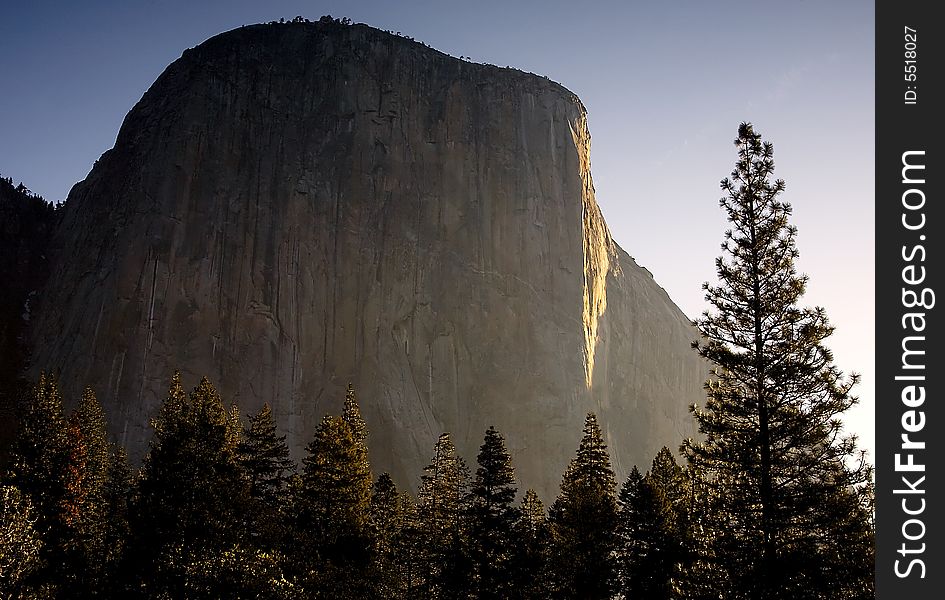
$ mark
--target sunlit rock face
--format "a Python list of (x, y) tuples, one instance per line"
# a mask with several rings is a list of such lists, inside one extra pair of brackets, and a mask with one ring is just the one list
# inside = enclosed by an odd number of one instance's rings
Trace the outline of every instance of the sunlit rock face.
[(587, 411), (599, 414), (619, 475), (648, 462), (662, 444), (674, 447), (695, 429), (686, 406), (701, 399), (705, 366), (688, 345), (697, 334), (660, 286), (613, 242), (594, 198), (585, 108), (574, 94), (544, 77), (455, 59), (415, 42), (363, 26), (323, 23), (249, 26), (211, 38), (170, 65), (126, 118), (115, 144), (72, 191), (54, 242), (53, 273), (42, 295), (33, 334), (35, 369), (59, 370), (67, 394), (91, 384), (105, 405), (113, 435), (140, 459), (150, 436), (148, 418), (156, 414), (175, 368), (190, 386), (206, 374), (245, 414), (268, 402), (298, 459), (323, 414), (339, 412), (347, 382), (354, 382), (370, 432), (371, 461), (376, 472), (390, 471), (401, 485), (415, 487), (440, 432), (450, 431), (460, 452), (473, 464), (485, 429), (493, 424), (505, 435), (521, 482), (551, 500), (576, 448)]

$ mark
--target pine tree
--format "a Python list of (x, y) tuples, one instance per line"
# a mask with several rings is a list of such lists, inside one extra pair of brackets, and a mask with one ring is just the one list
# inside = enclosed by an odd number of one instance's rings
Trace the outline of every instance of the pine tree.
[(34, 529), (42, 541), (39, 557), (39, 569), (32, 572), (32, 578), (38, 581), (57, 581), (61, 578), (64, 553), (68, 532), (64, 524), (63, 506), (67, 496), (67, 472), (70, 452), (67, 441), (66, 423), (57, 382), (54, 377), (42, 374), (29, 397), (14, 444), (11, 477), (11, 481), (32, 504), (35, 515)]
[(285, 490), (288, 478), (293, 469), (293, 463), (290, 458), (285, 435), (278, 436), (271, 409), (267, 403), (257, 414), (250, 416), (249, 427), (245, 429), (237, 447), (238, 459), (250, 480), (250, 493), (253, 498), (273, 506), (278, 505)]
[(422, 524), (416, 503), (408, 492), (401, 492), (400, 497), (400, 505), (403, 516), (403, 525), (398, 536), (395, 537), (394, 547), (399, 559), (401, 570), (402, 593), (397, 597), (406, 599), (423, 598), (423, 592), (426, 588), (426, 577), (428, 573)]
[(647, 476), (652, 484), (664, 494), (676, 514), (675, 518), (678, 522), (686, 520), (686, 506), (689, 502), (690, 492), (689, 482), (682, 467), (678, 463), (670, 450), (664, 445), (654, 458)]
[(375, 482), (372, 489), (370, 508), (371, 524), (373, 531), (376, 578), (373, 588), (373, 596), (383, 598), (401, 598), (406, 594), (405, 583), (403, 575), (403, 558), (400, 545), (400, 538), (405, 527), (406, 515), (402, 496), (389, 474), (385, 472)]
[(245, 429), (237, 447), (237, 458), (249, 480), (249, 509), (246, 519), (255, 546), (266, 551), (272, 551), (279, 547), (284, 533), (283, 522), (287, 499), (287, 483), (294, 466), (290, 458), (285, 435), (278, 436), (270, 405), (265, 404), (257, 414), (250, 416), (249, 427)]
[(61, 399), (55, 379), (42, 374), (26, 410), (16, 447), (12, 479), (32, 498), (36, 498), (37, 519), (36, 528), (44, 541), (41, 562), (43, 569), (35, 577), (83, 597), (97, 597), (105, 574), (105, 536), (108, 525), (104, 496), (108, 465), (108, 444), (106, 436), (104, 413), (93, 392), (86, 389), (77, 407), (67, 422), (64, 418)]
[(469, 473), (464, 461), (457, 455), (450, 435), (444, 432), (435, 444), (433, 460), (424, 470), (418, 495), (419, 535), (421, 571), (416, 579), (418, 587), (416, 597), (425, 598), (441, 598), (452, 597), (468, 586), (468, 578), (470, 569), (468, 551), (468, 527), (465, 520), (466, 506), (468, 499)]
[(66, 443), (68, 455), (64, 481), (65, 495), (60, 508), (66, 537), (63, 541), (62, 581), (75, 593), (89, 597), (97, 596), (105, 574), (105, 538), (108, 525), (105, 500), (109, 463), (109, 452), (104, 413), (92, 390), (87, 387), (76, 410), (70, 418), (66, 430)]
[(585, 421), (584, 434), (575, 459), (571, 461), (564, 475), (559, 496), (552, 505), (549, 518), (553, 537), (553, 572), (555, 576), (555, 597), (591, 599), (610, 598), (615, 588), (615, 562), (617, 511), (616, 484), (607, 449), (595, 415), (589, 412)]
[(486, 432), (477, 460), (478, 466), (471, 490), (470, 517), (470, 542), (475, 595), (479, 598), (506, 598), (510, 595), (508, 571), (512, 556), (513, 527), (517, 519), (517, 512), (513, 504), (517, 490), (511, 457), (506, 449), (504, 438), (491, 426)]
[(515, 543), (509, 568), (509, 598), (520, 600), (543, 600), (549, 597), (551, 593), (549, 566), (551, 536), (543, 505), (534, 489), (528, 489), (524, 495), (514, 528), (513, 539)]
[(37, 508), (37, 530), (44, 535), (52, 526), (51, 521), (58, 519), (59, 509), (64, 493), (64, 475), (68, 452), (66, 441), (66, 426), (61, 397), (54, 377), (41, 374), (38, 383), (33, 389), (26, 407), (14, 445), (12, 465), (12, 479), (19, 489), (31, 498), (37, 498), (40, 504)]
[(243, 539), (242, 515), (247, 506), (248, 484), (237, 460), (236, 451), (240, 430), (211, 383), (205, 377), (188, 397), (184, 392), (179, 373), (175, 373), (158, 418), (152, 422), (155, 432), (143, 468), (138, 497), (132, 508), (133, 547), (126, 553), (139, 577), (139, 591), (147, 596), (202, 597), (193, 586), (206, 584), (199, 574), (202, 564), (239, 545)]
[(707, 478), (696, 465), (690, 464), (684, 470), (689, 496), (686, 505), (685, 560), (684, 573), (679, 582), (681, 597), (690, 600), (717, 600), (724, 595), (731, 585), (717, 553), (723, 547), (718, 526), (724, 520), (713, 511), (721, 505), (714, 496), (715, 490), (723, 487), (718, 480), (710, 486)]
[(370, 552), (372, 545), (370, 525), (371, 474), (364, 447), (356, 441), (350, 428), (343, 418), (326, 416), (316, 431), (313, 441), (308, 445), (296, 504), (299, 544), (297, 558), (305, 570), (301, 575), (314, 590), (318, 590), (330, 598), (359, 598), (364, 596), (366, 589), (365, 575), (371, 560)]
[(125, 549), (130, 537), (129, 508), (135, 481), (135, 477), (129, 464), (124, 448), (116, 444), (110, 445), (106, 480), (103, 493), (104, 520), (105, 524), (101, 560), (104, 566), (105, 595), (117, 596), (119, 587), (124, 578), (119, 571), (124, 559)]
[(832, 511), (849, 512), (853, 507), (840, 508), (845, 494), (872, 479), (865, 461), (849, 469), (844, 463), (855, 451), (855, 440), (842, 437), (838, 416), (857, 402), (850, 392), (858, 377), (843, 378), (824, 342), (833, 331), (822, 308), (798, 308), (808, 279), (796, 273), (796, 229), (788, 223), (792, 207), (779, 199), (785, 182), (773, 179), (773, 147), (744, 122), (735, 141), (739, 156), (731, 176), (720, 183), (725, 194), (719, 201), (732, 225), (722, 245), (724, 255), (716, 260), (719, 286), (704, 285), (711, 308), (697, 323), (705, 340), (693, 344), (702, 356), (717, 366), (708, 384), (706, 409), (693, 409), (705, 441), (684, 443), (688, 459), (705, 474), (715, 500), (717, 551), (730, 577), (732, 598), (833, 597), (838, 584), (823, 577), (817, 565), (831, 559), (821, 541), (830, 538), (839, 517)]
[(660, 485), (649, 474), (643, 477), (634, 466), (619, 494), (618, 557), (620, 590), (624, 597), (642, 600), (667, 600), (680, 597), (673, 581), (682, 548), (677, 526), (675, 510)]
[(671, 591), (671, 598), (689, 598), (684, 579), (692, 572), (693, 551), (691, 507), (692, 501), (692, 486), (688, 475), (678, 463), (670, 450), (664, 446), (653, 459), (650, 470), (646, 475), (646, 481), (659, 493), (664, 495), (671, 509), (671, 527), (666, 531), (670, 538), (664, 541), (671, 562), (672, 570), (668, 584)]

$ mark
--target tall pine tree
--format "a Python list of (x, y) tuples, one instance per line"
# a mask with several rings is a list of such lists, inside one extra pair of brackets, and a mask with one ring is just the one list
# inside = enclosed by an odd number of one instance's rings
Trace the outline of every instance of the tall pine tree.
[(664, 445), (653, 459), (650, 470), (646, 476), (648, 484), (664, 495), (671, 509), (671, 526), (669, 530), (670, 539), (666, 540), (666, 548), (673, 567), (668, 586), (672, 591), (670, 598), (688, 599), (690, 595), (685, 582), (692, 570), (692, 563), (694, 559), (692, 533), (692, 516), (691, 512), (693, 491), (689, 476), (676, 460), (672, 452)]
[(718, 600), (731, 586), (717, 552), (723, 545), (719, 543), (721, 533), (718, 526), (724, 518), (714, 512), (720, 505), (714, 495), (721, 486), (719, 481), (708, 482), (709, 478), (695, 465), (690, 464), (683, 470), (687, 482), (688, 496), (685, 509), (686, 521), (685, 542), (684, 571), (679, 582), (680, 596), (688, 600)]
[(398, 597), (407, 599), (420, 598), (424, 597), (428, 572), (427, 561), (426, 545), (423, 535), (423, 525), (418, 510), (417, 504), (409, 493), (403, 491), (400, 495), (400, 504), (403, 517), (403, 524), (399, 535), (395, 537), (394, 548), (400, 562), (402, 588), (401, 593)]
[(237, 447), (237, 457), (250, 480), (250, 493), (253, 498), (274, 507), (280, 503), (293, 467), (290, 457), (285, 435), (278, 436), (271, 409), (267, 403), (262, 408), (257, 414), (250, 416), (249, 427), (245, 429)]
[(618, 539), (618, 565), (620, 592), (624, 597), (642, 600), (667, 600), (680, 597), (674, 587), (674, 577), (682, 548), (677, 526), (676, 513), (663, 488), (648, 474), (644, 478), (634, 466), (619, 494), (620, 511), (617, 531)]
[(462, 458), (457, 455), (450, 435), (444, 432), (435, 444), (433, 460), (424, 470), (418, 495), (419, 539), (418, 560), (422, 566), (415, 580), (416, 591), (413, 596), (421, 598), (444, 598), (458, 596), (468, 586), (471, 567), (468, 554), (468, 525), (465, 519), (469, 485), (469, 472)]
[(101, 559), (104, 565), (105, 578), (104, 595), (118, 596), (123, 577), (118, 573), (125, 557), (125, 550), (130, 538), (129, 508), (136, 481), (124, 449), (115, 443), (110, 446), (106, 480), (103, 492), (103, 503), (105, 518), (103, 548)]
[(402, 496), (389, 474), (385, 472), (375, 482), (372, 489), (370, 508), (371, 523), (375, 545), (374, 552), (375, 578), (372, 588), (373, 596), (384, 598), (400, 598), (405, 596), (404, 557), (401, 551), (401, 537), (405, 527), (407, 516)]
[(68, 455), (65, 480), (65, 494), (61, 507), (63, 523), (66, 533), (63, 550), (62, 578), (74, 592), (87, 597), (97, 596), (105, 576), (106, 537), (109, 524), (105, 494), (108, 481), (109, 453), (104, 413), (92, 390), (87, 387), (77, 408), (70, 418), (66, 430), (66, 442)]
[(849, 512), (844, 496), (871, 479), (870, 468), (863, 462), (850, 468), (845, 464), (855, 450), (854, 439), (842, 437), (838, 416), (857, 402), (850, 392), (858, 378), (844, 379), (824, 342), (833, 331), (822, 308), (798, 308), (808, 279), (796, 273), (796, 229), (788, 223), (792, 207), (779, 199), (785, 182), (774, 179), (773, 147), (744, 122), (735, 141), (738, 157), (732, 176), (721, 181), (724, 196), (719, 201), (731, 224), (722, 245), (724, 255), (715, 261), (720, 284), (704, 286), (711, 309), (697, 322), (705, 341), (693, 343), (701, 355), (717, 366), (707, 386), (707, 407), (693, 410), (705, 441), (688, 441), (683, 445), (690, 461), (705, 475), (713, 493), (719, 556), (730, 579), (729, 598), (831, 598), (837, 591), (837, 582), (823, 576), (821, 565), (832, 560), (824, 540), (829, 540), (840, 518), (834, 511)]
[(36, 580), (53, 582), (63, 579), (64, 549), (68, 542), (70, 532), (66, 529), (63, 509), (68, 495), (67, 488), (70, 453), (62, 400), (55, 377), (42, 374), (29, 397), (14, 445), (11, 481), (32, 503), (35, 514), (34, 529), (43, 542), (40, 548), (38, 568), (30, 576)]
[(471, 490), (470, 515), (470, 545), (475, 596), (482, 599), (498, 599), (507, 598), (511, 595), (508, 573), (513, 553), (513, 528), (517, 518), (517, 511), (513, 504), (516, 493), (514, 470), (503, 437), (491, 426), (486, 433), (477, 458), (478, 466)]
[(647, 476), (652, 484), (664, 493), (674, 512), (678, 521), (686, 521), (686, 509), (690, 496), (690, 487), (688, 479), (684, 471), (668, 448), (663, 446), (654, 458)]
[(555, 578), (555, 598), (609, 599), (616, 588), (615, 561), (617, 513), (616, 482), (605, 443), (595, 415), (590, 412), (585, 419), (584, 433), (575, 459), (571, 461), (564, 475), (559, 496), (552, 505), (549, 516), (553, 538), (553, 571)]
[(514, 549), (508, 570), (510, 598), (521, 600), (543, 600), (551, 596), (551, 585), (549, 567), (551, 536), (543, 504), (534, 489), (528, 489), (523, 497), (514, 528)]
[(214, 593), (206, 578), (206, 565), (215, 563), (223, 554), (240, 545), (244, 538), (243, 515), (247, 505), (248, 484), (237, 458), (236, 450), (241, 429), (210, 382), (205, 377), (188, 397), (184, 392), (179, 373), (175, 373), (159, 416), (152, 422), (155, 432), (143, 469), (137, 499), (132, 508), (133, 545), (126, 554), (138, 579), (133, 591), (145, 596), (204, 597)]
[(317, 429), (313, 441), (308, 445), (299, 489), (296, 495), (297, 561), (305, 570), (301, 575), (313, 591), (327, 598), (362, 598), (366, 593), (368, 583), (365, 578), (371, 559), (372, 546), (370, 522), (371, 475), (364, 446), (356, 441), (350, 427), (343, 418), (326, 416)]
[(265, 404), (257, 414), (250, 416), (249, 426), (245, 428), (237, 448), (238, 461), (249, 480), (249, 503), (246, 526), (250, 531), (256, 547), (264, 551), (273, 551), (281, 547), (285, 531), (284, 524), (288, 498), (288, 482), (294, 466), (290, 458), (285, 434), (279, 437), (269, 404)]

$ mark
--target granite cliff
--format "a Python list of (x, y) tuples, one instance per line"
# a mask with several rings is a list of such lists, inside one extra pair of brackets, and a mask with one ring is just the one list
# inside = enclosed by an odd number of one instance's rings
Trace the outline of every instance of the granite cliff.
[(32, 336), (35, 368), (59, 369), (66, 394), (92, 384), (105, 406), (113, 434), (140, 458), (149, 439), (148, 419), (157, 412), (173, 369), (180, 368), (188, 386), (205, 374), (246, 413), (269, 402), (298, 459), (324, 413), (339, 411), (347, 382), (355, 384), (370, 431), (371, 460), (376, 471), (389, 470), (400, 484), (415, 486), (439, 433), (449, 430), (466, 459), (473, 462), (485, 428), (494, 424), (506, 437), (521, 481), (551, 500), (579, 440), (585, 412), (598, 412), (621, 476), (634, 464), (646, 465), (661, 445), (674, 446), (695, 430), (686, 406), (701, 399), (705, 366), (688, 345), (697, 333), (650, 274), (614, 243), (595, 200), (585, 108), (573, 93), (541, 76), (455, 59), (413, 41), (360, 25), (294, 23), (244, 27), (209, 39), (171, 64), (126, 117), (114, 146), (71, 192), (52, 244), (52, 273), (39, 298)]

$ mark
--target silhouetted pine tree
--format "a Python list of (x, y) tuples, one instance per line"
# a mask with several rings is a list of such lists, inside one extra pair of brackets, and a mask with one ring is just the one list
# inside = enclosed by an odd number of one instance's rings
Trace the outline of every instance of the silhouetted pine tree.
[(403, 590), (401, 595), (396, 597), (407, 599), (422, 598), (422, 593), (426, 588), (426, 580), (429, 570), (427, 566), (426, 546), (424, 542), (422, 524), (416, 504), (408, 492), (401, 492), (400, 497), (400, 504), (403, 515), (403, 526), (399, 534), (395, 539), (394, 547), (400, 561)]
[(62, 403), (55, 380), (42, 375), (23, 419), (16, 448), (12, 480), (32, 497), (38, 498), (36, 529), (43, 537), (42, 568), (34, 573), (37, 582), (44, 582), (49, 590), (59, 588), (76, 597), (98, 597), (103, 595), (107, 576), (108, 536), (111, 526), (106, 497), (108, 479), (109, 457), (103, 410), (91, 390), (86, 389), (75, 411), (66, 423), (62, 413)]
[(554, 597), (587, 599), (610, 598), (615, 588), (615, 561), (617, 513), (616, 483), (606, 447), (595, 414), (589, 413), (585, 421), (584, 434), (575, 459), (571, 461), (564, 475), (559, 495), (551, 507), (549, 517), (553, 539), (553, 572), (555, 579)]
[(109, 452), (104, 413), (91, 389), (86, 388), (76, 410), (70, 418), (66, 428), (66, 441), (68, 456), (64, 482), (65, 492), (61, 507), (65, 538), (63, 542), (62, 583), (68, 586), (73, 594), (88, 597), (98, 596), (105, 576), (106, 537), (108, 526), (105, 493), (108, 480)]
[(301, 574), (310, 592), (326, 598), (363, 598), (368, 590), (367, 572), (371, 561), (372, 542), (370, 524), (371, 472), (363, 445), (356, 441), (349, 426), (343, 418), (326, 416), (317, 429), (313, 441), (308, 445), (299, 490), (296, 499), (296, 536), (299, 542), (296, 559), (306, 570)]
[(690, 506), (692, 502), (692, 488), (689, 477), (676, 460), (672, 452), (665, 445), (656, 455), (646, 476), (647, 482), (664, 495), (672, 510), (672, 539), (666, 541), (666, 548), (671, 551), (672, 571), (669, 582), (672, 598), (690, 599), (685, 590), (684, 580), (692, 570), (692, 562), (694, 558), (692, 551)]
[(513, 504), (517, 490), (511, 457), (506, 449), (504, 438), (491, 426), (486, 433), (477, 458), (478, 466), (471, 489), (470, 506), (470, 546), (475, 597), (483, 599), (505, 599), (511, 595), (509, 572), (513, 551), (513, 529), (517, 519), (517, 510)]
[(42, 374), (33, 389), (23, 415), (13, 449), (11, 481), (32, 503), (35, 514), (34, 528), (42, 540), (39, 557), (39, 568), (33, 571), (27, 584), (44, 581), (53, 582), (63, 579), (64, 549), (68, 535), (64, 522), (63, 508), (67, 495), (66, 487), (69, 451), (62, 401), (55, 378)]
[(706, 409), (693, 409), (705, 441), (684, 443), (688, 459), (707, 476), (707, 485), (713, 487), (716, 551), (731, 580), (730, 598), (829, 598), (837, 596), (839, 583), (824, 576), (823, 565), (835, 560), (831, 547), (823, 544), (834, 535), (840, 513), (853, 511), (855, 505), (845, 502), (846, 494), (871, 479), (871, 469), (862, 461), (851, 469), (843, 464), (855, 452), (855, 440), (842, 437), (838, 416), (857, 401), (850, 393), (857, 376), (844, 380), (824, 342), (833, 331), (822, 308), (797, 308), (808, 279), (795, 273), (795, 228), (788, 223), (792, 207), (779, 199), (785, 183), (773, 179), (773, 147), (744, 122), (735, 141), (739, 156), (731, 176), (721, 182), (726, 195), (719, 201), (732, 225), (722, 246), (725, 255), (716, 260), (719, 286), (704, 285), (711, 308), (697, 323), (706, 341), (693, 343), (700, 354), (717, 366), (709, 383)]
[(130, 538), (129, 507), (135, 483), (135, 477), (129, 464), (124, 448), (116, 444), (111, 444), (109, 453), (105, 485), (103, 491), (103, 504), (105, 516), (105, 524), (102, 555), (101, 559), (104, 564), (105, 580), (103, 592), (105, 596), (120, 597), (121, 584), (126, 577), (118, 571), (123, 562), (125, 549)]
[(389, 474), (385, 472), (375, 482), (372, 489), (370, 509), (371, 523), (375, 545), (374, 554), (375, 568), (374, 581), (372, 587), (372, 596), (382, 598), (404, 598), (407, 591), (404, 579), (404, 557), (401, 551), (400, 539), (405, 527), (406, 515), (402, 496)]
[(243, 434), (237, 447), (238, 458), (250, 481), (250, 493), (252, 497), (273, 505), (278, 504), (285, 489), (288, 478), (294, 466), (290, 458), (285, 435), (278, 436), (271, 409), (267, 403), (257, 414), (250, 416), (249, 427), (244, 429)]
[(514, 546), (511, 562), (508, 568), (509, 588), (509, 598), (520, 600), (544, 600), (551, 595), (550, 575), (548, 571), (551, 546), (551, 536), (543, 505), (534, 489), (528, 489), (524, 495), (513, 531)]
[(253, 538), (253, 545), (261, 550), (272, 551), (280, 547), (283, 538), (288, 479), (294, 467), (284, 435), (278, 435), (269, 404), (265, 404), (257, 414), (250, 416), (249, 426), (245, 428), (237, 448), (238, 460), (249, 480), (249, 511), (245, 516), (246, 524)]
[(647, 476), (651, 483), (663, 493), (675, 512), (677, 521), (685, 520), (690, 494), (690, 487), (688, 479), (683, 469), (678, 463), (670, 450), (664, 445), (654, 458)]
[(426, 598), (447, 598), (458, 597), (469, 585), (471, 566), (468, 551), (468, 525), (465, 518), (469, 484), (469, 473), (464, 461), (456, 453), (450, 435), (444, 432), (435, 444), (433, 461), (424, 470), (418, 495), (419, 538), (418, 559), (422, 566), (415, 581), (416, 589), (413, 597)]
[(179, 373), (175, 373), (159, 416), (151, 423), (155, 431), (148, 456), (145, 460), (137, 499), (132, 508), (133, 545), (126, 554), (139, 578), (134, 591), (148, 597), (162, 596), (195, 598), (216, 597), (224, 581), (215, 579), (213, 566), (244, 541), (243, 515), (247, 505), (248, 484), (237, 458), (236, 449), (241, 429), (210, 382), (205, 377), (188, 397), (184, 392)]
[(676, 523), (676, 514), (662, 487), (649, 476), (641, 476), (635, 466), (619, 493), (618, 556), (618, 568), (621, 594), (628, 598), (643, 600), (666, 600), (679, 597), (678, 591), (674, 589), (673, 581), (678, 560), (682, 550)]
[(696, 465), (689, 464), (684, 471), (689, 494), (686, 506), (687, 521), (685, 562), (683, 575), (680, 580), (680, 596), (688, 600), (718, 600), (730, 586), (726, 570), (722, 566), (716, 550), (724, 546), (720, 543), (719, 532), (715, 524), (720, 522), (721, 517), (713, 512), (720, 504), (712, 496), (720, 486), (717, 480), (711, 487), (706, 483), (708, 479)]

